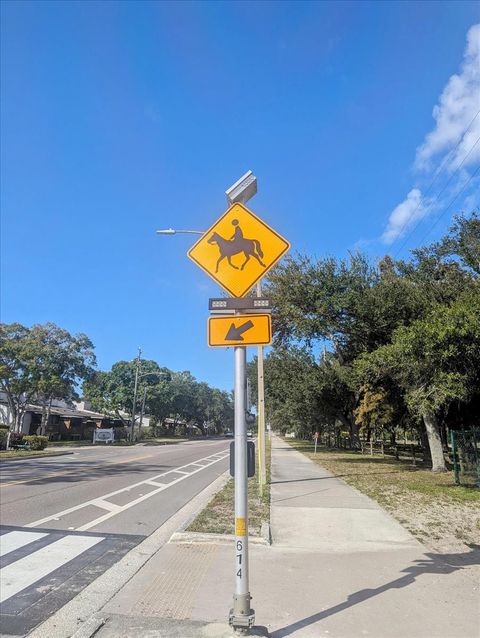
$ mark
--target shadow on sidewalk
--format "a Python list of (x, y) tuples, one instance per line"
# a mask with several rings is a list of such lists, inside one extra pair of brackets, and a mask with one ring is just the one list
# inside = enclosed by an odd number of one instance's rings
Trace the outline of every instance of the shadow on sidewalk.
[[(302, 479), (292, 479), (281, 481), (271, 481), (270, 483), (271, 485), (288, 483), (294, 483), (310, 481), (326, 480), (330, 479), (339, 478), (350, 476), (366, 476), (366, 473), (349, 473), (347, 474), (340, 474), (342, 475), (333, 474), (326, 476), (304, 478)], [(373, 472), (368, 474), (367, 476), (373, 476), (404, 473), (404, 470), (393, 470), (388, 472)], [(417, 471), (414, 467), (411, 471)]]
[(328, 491), (328, 488), (324, 488), (326, 489), (321, 489), (306, 493), (301, 494), (297, 494), (293, 496), (287, 497), (280, 499), (276, 499), (272, 498), (271, 501), (272, 504), (275, 504), (286, 501), (291, 500), (302, 498), (310, 495)]
[(309, 626), (328, 617), (343, 611), (389, 590), (402, 588), (414, 583), (417, 577), (426, 574), (448, 575), (467, 566), (480, 564), (480, 545), (469, 544), (470, 552), (459, 554), (445, 554), (439, 555), (431, 553), (425, 553), (427, 558), (415, 561), (415, 564), (402, 570), (406, 574), (401, 577), (374, 589), (363, 589), (348, 596), (347, 600), (334, 606), (319, 612), (271, 633), (271, 638), (283, 638), (292, 634), (296, 631)]

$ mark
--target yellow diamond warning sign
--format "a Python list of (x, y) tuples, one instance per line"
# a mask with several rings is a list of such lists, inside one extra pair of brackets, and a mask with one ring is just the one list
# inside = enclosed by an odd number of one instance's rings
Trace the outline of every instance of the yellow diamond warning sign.
[(290, 248), (289, 243), (242, 204), (234, 203), (196, 243), (188, 252), (188, 256), (231, 295), (235, 297), (242, 297), (261, 279)]
[(271, 327), (271, 316), (266, 314), (248, 314), (243, 315), (235, 315), (215, 317), (208, 318), (208, 342), (209, 346), (268, 345), (271, 341), (272, 332)]

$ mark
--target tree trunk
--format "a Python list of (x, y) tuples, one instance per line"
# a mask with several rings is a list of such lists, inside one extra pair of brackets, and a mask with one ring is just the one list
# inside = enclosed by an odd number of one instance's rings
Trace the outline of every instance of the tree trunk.
[(51, 412), (52, 400), (50, 398), (47, 404), (44, 403), (42, 407), (42, 418), (40, 428), (40, 435), (45, 436), (47, 427)]
[(350, 434), (350, 442), (352, 449), (361, 449), (359, 434), (359, 427), (355, 422), (353, 418), (350, 418), (342, 414), (337, 417), (348, 430)]
[(430, 412), (426, 412), (423, 416), (423, 420), (425, 425), (432, 462), (432, 472), (446, 472), (447, 470), (445, 462), (439, 426), (437, 419), (434, 413)]

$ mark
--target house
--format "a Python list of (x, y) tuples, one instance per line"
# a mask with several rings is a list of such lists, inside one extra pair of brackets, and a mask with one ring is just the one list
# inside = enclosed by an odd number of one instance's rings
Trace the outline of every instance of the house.
[[(63, 401), (53, 401), (45, 434), (53, 441), (64, 440), (77, 440), (93, 439), (93, 428), (109, 428), (113, 427), (125, 429), (124, 424), (120, 419), (110, 417), (92, 410), (90, 405), (85, 401), (69, 404)], [(36, 433), (41, 424), (42, 416), (42, 407), (33, 403), (27, 404), (20, 433), (27, 435)], [(9, 407), (4, 393), (0, 393), (0, 422), (5, 423), (11, 422)]]

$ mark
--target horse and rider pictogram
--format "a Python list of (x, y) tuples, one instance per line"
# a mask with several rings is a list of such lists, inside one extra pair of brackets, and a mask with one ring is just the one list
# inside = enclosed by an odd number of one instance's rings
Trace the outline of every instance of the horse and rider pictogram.
[(188, 256), (233, 297), (242, 297), (261, 279), (289, 248), (289, 243), (243, 205), (236, 202), (202, 236), (188, 252)]
[[(217, 261), (215, 272), (217, 274), (221, 261), (226, 258), (230, 266), (235, 269), (243, 270), (250, 259), (250, 257), (254, 257), (263, 268), (265, 265), (261, 260), (263, 254), (260, 242), (256, 239), (248, 239), (244, 237), (238, 220), (234, 219), (232, 223), (235, 227), (234, 235), (229, 239), (222, 237), (215, 231), (207, 242), (210, 244), (217, 244), (220, 251), (220, 255)], [(239, 267), (232, 263), (231, 257), (243, 252), (245, 256), (245, 262)]]

